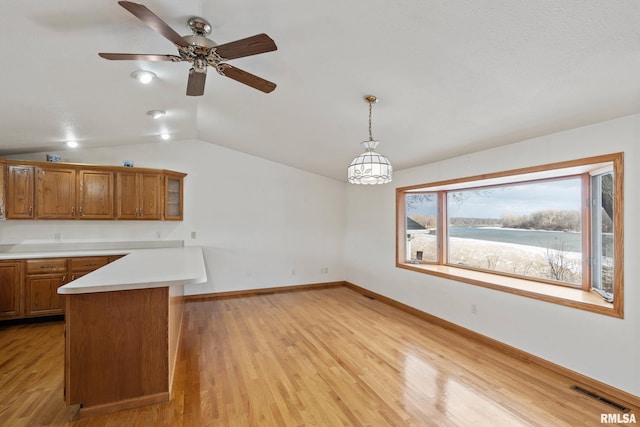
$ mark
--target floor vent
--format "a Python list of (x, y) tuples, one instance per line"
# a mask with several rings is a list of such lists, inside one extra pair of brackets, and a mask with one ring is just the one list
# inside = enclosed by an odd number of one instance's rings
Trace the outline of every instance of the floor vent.
[(374, 297), (369, 295), (363, 294), (363, 296), (371, 300), (375, 300), (375, 298)]
[(602, 402), (622, 412), (626, 413), (630, 411), (630, 409), (620, 404), (603, 397), (594, 392), (590, 391), (578, 386), (574, 385), (575, 386), (571, 386), (571, 389), (588, 396), (592, 398)]

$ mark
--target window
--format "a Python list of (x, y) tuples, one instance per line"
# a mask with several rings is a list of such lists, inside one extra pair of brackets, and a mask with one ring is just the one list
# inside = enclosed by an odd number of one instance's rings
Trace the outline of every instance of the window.
[(401, 188), (397, 188), (397, 266), (587, 310), (622, 318), (622, 200), (623, 154), (617, 153), (603, 156), (492, 174)]

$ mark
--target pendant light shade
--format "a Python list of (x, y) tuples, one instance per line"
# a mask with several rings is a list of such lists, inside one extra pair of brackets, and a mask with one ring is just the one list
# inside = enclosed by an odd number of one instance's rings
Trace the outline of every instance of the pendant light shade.
[(377, 102), (377, 98), (371, 95), (364, 97), (365, 101), (369, 103), (369, 140), (361, 143), (365, 151), (353, 160), (348, 168), (348, 182), (354, 184), (384, 184), (392, 181), (392, 166), (389, 160), (384, 156), (374, 151), (380, 142), (373, 140), (371, 130), (371, 119), (372, 103)]

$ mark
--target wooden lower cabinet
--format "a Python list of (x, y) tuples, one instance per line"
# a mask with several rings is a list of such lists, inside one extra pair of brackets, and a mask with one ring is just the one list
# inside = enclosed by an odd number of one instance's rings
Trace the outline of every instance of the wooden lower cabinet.
[(32, 317), (64, 314), (63, 297), (57, 294), (57, 289), (66, 283), (66, 274), (54, 274), (52, 275), (45, 275), (27, 276), (25, 286), (25, 317)]
[(57, 288), (67, 283), (67, 258), (44, 258), (42, 259), (30, 259), (25, 261), (26, 270), (25, 287), (25, 316), (29, 317), (55, 315), (64, 314), (64, 309), (62, 297), (57, 292)]
[(59, 315), (65, 314), (65, 308), (64, 297), (57, 292), (59, 287), (95, 270), (123, 256), (121, 254), (111, 256), (98, 256), (63, 258), (46, 258), (0, 261), (0, 320), (4, 320)]
[(22, 314), (21, 304), (22, 296), (22, 262), (18, 261), (0, 261), (0, 319), (4, 320), (7, 319), (19, 318)]
[(70, 277), (70, 281), (75, 280), (95, 270), (104, 266), (110, 262), (110, 256), (93, 256), (91, 257), (85, 257), (71, 258), (69, 261)]
[(183, 308), (183, 286), (174, 298), (169, 287), (66, 295), (65, 338), (65, 399), (68, 405), (81, 404), (80, 416), (90, 416), (162, 402), (169, 400), (173, 373), (176, 360)]

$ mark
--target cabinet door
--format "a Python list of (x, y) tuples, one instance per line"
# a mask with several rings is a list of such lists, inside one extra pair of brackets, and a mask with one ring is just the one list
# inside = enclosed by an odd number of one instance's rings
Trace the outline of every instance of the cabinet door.
[(94, 170), (80, 170), (78, 177), (78, 218), (83, 219), (114, 219), (114, 174), (108, 171)]
[(39, 167), (36, 185), (37, 200), (36, 207), (36, 218), (41, 219), (74, 219), (76, 214), (75, 209), (75, 203), (76, 173), (75, 169)]
[(164, 219), (169, 220), (183, 220), (183, 178), (171, 176), (165, 176), (165, 190), (164, 197), (165, 201), (164, 210)]
[(6, 204), (6, 219), (34, 219), (34, 168), (31, 166), (13, 165), (9, 165), (7, 169), (7, 174), (6, 193), (7, 197)]
[(116, 186), (117, 190), (117, 219), (138, 219), (139, 197), (137, 179), (137, 173), (133, 172), (117, 172), (117, 182)]
[(20, 305), (21, 297), (20, 293), (22, 288), (21, 283), (21, 262), (9, 261), (0, 261), (0, 319), (16, 318), (21, 316), (21, 309)]
[(6, 167), (4, 163), (0, 162), (0, 220), (5, 219), (6, 212), (5, 207), (5, 173)]
[(51, 315), (64, 314), (63, 297), (57, 293), (57, 288), (65, 284), (66, 274), (53, 274), (49, 275), (27, 275), (25, 285), (25, 316), (30, 317)]
[(141, 173), (139, 181), (140, 201), (139, 219), (150, 220), (154, 220), (161, 219), (162, 197), (162, 178), (161, 174), (147, 173)]

